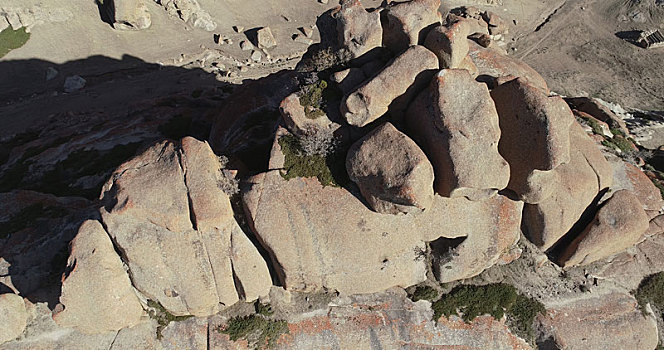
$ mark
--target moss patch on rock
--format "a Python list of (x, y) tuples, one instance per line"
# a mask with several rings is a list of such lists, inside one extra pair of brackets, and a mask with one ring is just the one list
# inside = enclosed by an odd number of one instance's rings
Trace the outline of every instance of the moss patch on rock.
[(608, 148), (621, 151), (623, 153), (629, 153), (634, 151), (634, 146), (633, 142), (629, 139), (619, 135), (609, 139), (608, 138), (604, 141), (602, 141), (602, 145)]
[(226, 326), (218, 329), (219, 332), (228, 335), (232, 341), (243, 339), (247, 340), (255, 349), (264, 348), (270, 348), (275, 345), (276, 341), (281, 335), (289, 332), (288, 323), (283, 320), (272, 320), (260, 315), (255, 314), (247, 316), (231, 318)]
[(425, 300), (432, 301), (437, 299), (440, 293), (433, 287), (425, 285), (421, 285), (416, 287), (414, 291), (409, 296), (412, 301), (416, 302), (420, 300)]
[(148, 312), (149, 316), (157, 321), (158, 325), (157, 330), (157, 339), (161, 339), (163, 329), (168, 326), (172, 322), (179, 322), (194, 317), (190, 315), (184, 316), (176, 316), (167, 311), (158, 301), (148, 300), (147, 303), (149, 308), (152, 308)]
[(26, 28), (24, 27), (14, 30), (10, 27), (9, 27), (0, 32), (0, 59), (6, 55), (11, 51), (19, 48), (23, 46), (29, 39), (31, 34), (26, 32)]
[(534, 332), (533, 325), (535, 317), (539, 314), (546, 312), (543, 304), (526, 296), (519, 294), (515, 287), (507, 284), (498, 283), (480, 286), (472, 285), (460, 285), (433, 303), (434, 317), (436, 321), (442, 316), (448, 317), (452, 315), (458, 315), (466, 322), (470, 322), (479, 316), (488, 314), (497, 319), (502, 319), (506, 314), (508, 325), (513, 332), (527, 340), (534, 341)]
[(326, 156), (318, 155), (306, 155), (302, 150), (298, 139), (295, 136), (287, 135), (280, 138), (278, 142), (285, 157), (284, 168), (281, 173), (282, 177), (287, 180), (298, 177), (316, 177), (323, 186), (327, 186), (342, 187), (347, 181), (347, 177), (345, 169), (345, 157), (343, 151), (337, 151)]

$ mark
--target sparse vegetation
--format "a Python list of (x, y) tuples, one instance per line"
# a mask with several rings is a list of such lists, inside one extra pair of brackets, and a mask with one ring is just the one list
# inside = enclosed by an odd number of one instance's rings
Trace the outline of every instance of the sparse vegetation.
[(462, 285), (452, 289), (450, 293), (444, 295), (437, 301), (433, 303), (434, 317), (436, 321), (442, 316), (458, 315), (466, 322), (470, 322), (478, 316), (487, 314), (499, 320), (507, 314), (507, 322), (513, 332), (526, 339), (534, 340), (534, 331), (532, 326), (535, 318), (539, 313), (545, 313), (545, 308), (541, 303), (518, 293), (512, 285), (499, 283), (481, 286), (469, 285)]
[(261, 303), (261, 302), (257, 300), (254, 305), (256, 313), (265, 316), (270, 316), (274, 314), (274, 311), (269, 303)]
[(225, 156), (219, 156), (220, 166), (220, 174), (217, 183), (218, 187), (225, 193), (229, 196), (233, 196), (239, 193), (239, 181), (229, 173), (227, 169), (225, 169), (229, 161), (229, 159)]
[(598, 122), (594, 118), (590, 118), (583, 116), (578, 116), (578, 118), (591, 128), (593, 133), (599, 135), (603, 135), (603, 132)]
[(320, 72), (332, 68), (342, 66), (351, 59), (350, 53), (345, 50), (336, 50), (336, 51), (329, 47), (316, 51), (308, 58), (303, 62), (301, 70), (306, 71), (313, 71)]
[(287, 135), (279, 139), (279, 144), (285, 157), (284, 168), (281, 174), (283, 178), (287, 180), (298, 177), (316, 177), (323, 186), (328, 186), (341, 187), (346, 183), (347, 175), (345, 175), (345, 160), (342, 152), (338, 151), (325, 156), (317, 155), (308, 155), (303, 151), (299, 141), (295, 136)]
[(0, 32), (0, 59), (6, 55), (11, 51), (19, 48), (23, 46), (29, 39), (31, 34), (26, 32), (25, 26), (14, 31), (11, 26)]
[(194, 316), (189, 315), (185, 316), (176, 316), (167, 311), (158, 301), (148, 300), (147, 303), (149, 308), (148, 313), (150, 317), (156, 320), (158, 324), (157, 331), (157, 339), (161, 339), (163, 329), (168, 326), (172, 322), (176, 322), (183, 321)]
[(300, 106), (304, 107), (305, 116), (310, 119), (316, 119), (326, 115), (326, 110), (328, 107), (328, 102), (340, 98), (339, 93), (336, 88), (332, 87), (324, 80), (319, 81), (308, 85), (303, 86), (299, 93)]
[(649, 303), (658, 310), (664, 310), (664, 272), (662, 272), (645, 277), (634, 294), (643, 313), (645, 313), (645, 306)]
[(328, 129), (321, 130), (304, 135), (299, 138), (299, 143), (304, 154), (312, 156), (315, 155), (326, 156), (335, 152), (337, 148), (337, 142), (332, 131)]
[(438, 298), (439, 292), (433, 287), (425, 285), (421, 285), (416, 287), (412, 294), (410, 296), (411, 300), (415, 302), (421, 300), (425, 300), (432, 301)]
[(619, 151), (623, 153), (628, 153), (634, 151), (633, 144), (629, 139), (622, 136), (615, 136), (609, 140), (608, 138), (602, 141), (602, 145), (608, 148)]
[(217, 330), (221, 333), (229, 335), (231, 340), (235, 341), (239, 339), (246, 339), (255, 349), (264, 348), (271, 348), (280, 336), (289, 332), (288, 323), (283, 320), (271, 320), (261, 315), (254, 314), (248, 316), (231, 318), (225, 328), (221, 327)]

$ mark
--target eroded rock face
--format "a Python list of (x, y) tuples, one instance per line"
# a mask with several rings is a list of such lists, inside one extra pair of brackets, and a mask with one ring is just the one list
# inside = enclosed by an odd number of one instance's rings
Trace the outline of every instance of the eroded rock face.
[(28, 316), (26, 311), (26, 307), (23, 299), (21, 296), (11, 293), (0, 294), (0, 321), (2, 325), (0, 328), (0, 344), (4, 343), (20, 336), (25, 331)]
[(533, 86), (542, 90), (548, 93), (548, 87), (543, 77), (532, 68), (523, 62), (505, 53), (493, 48), (483, 48), (479, 45), (471, 43), (469, 47), (469, 56), (477, 67), (480, 75), (490, 77), (494, 79), (513, 77), (518, 77), (526, 81)]
[(373, 49), (381, 46), (383, 31), (380, 21), (380, 13), (377, 11), (371, 12), (367, 12), (359, 0), (343, 0), (337, 14), (337, 28), (339, 36), (339, 41), (346, 50), (350, 53), (353, 58), (361, 56)]
[(427, 29), (433, 25), (438, 24), (442, 21), (442, 16), (439, 10), (441, 4), (441, 0), (413, 0), (407, 2), (397, 3), (387, 8), (383, 13), (384, 19), (383, 45), (395, 53), (401, 52), (407, 49), (409, 46), (416, 45), (424, 41), (427, 33)]
[(554, 188), (550, 196), (537, 204), (525, 204), (523, 218), (528, 238), (542, 250), (547, 250), (568, 232), (581, 217), (584, 212), (591, 204), (601, 190), (610, 187), (612, 180), (612, 171), (611, 167), (592, 140), (584, 132), (576, 121), (572, 126), (570, 134), (571, 152), (570, 162), (562, 165), (554, 170), (556, 174)]
[(509, 179), (509, 165), (498, 152), (498, 142), (501, 134), (497, 113), (486, 86), (473, 80), (467, 70), (455, 69), (446, 70), (440, 72), (433, 80), (429, 88), (420, 94), (407, 113), (406, 122), (423, 147), (433, 164), (436, 173), (435, 186), (437, 193), (447, 197), (455, 197), (464, 196), (472, 200), (477, 200), (490, 197), (507, 186)]
[(614, 191), (625, 189), (634, 193), (645, 210), (650, 212), (657, 213), (662, 207), (664, 203), (660, 192), (648, 177), (638, 168), (631, 164), (624, 162), (621, 159), (613, 158), (610, 163), (613, 169), (614, 182), (611, 188)]
[[(240, 299), (233, 279), (232, 246), (231, 233), (239, 229), (234, 219), (229, 199), (217, 185), (220, 164), (207, 144), (191, 138), (186, 138), (180, 143), (165, 141), (156, 145), (120, 167), (105, 186), (103, 200), (107, 204), (100, 212), (110, 235), (123, 253), (135, 287), (147, 298), (158, 302), (175, 315), (208, 315), (218, 312), (220, 305), (229, 306)], [(257, 254), (247, 255), (257, 267), (255, 275), (247, 277), (255, 281), (265, 281), (261, 285), (266, 287), (265, 291), (251, 291), (262, 296), (268, 292), (271, 279), (265, 263)]]
[(468, 35), (472, 34), (468, 21), (459, 21), (449, 26), (438, 26), (432, 29), (428, 34), (423, 45), (433, 52), (439, 58), (439, 65), (441, 69), (450, 68), (458, 68), (464, 59), (468, 55), (469, 45)]
[(626, 190), (621, 190), (614, 193), (612, 197), (600, 208), (591, 224), (568, 246), (560, 257), (560, 261), (566, 267), (578, 265), (585, 265), (610, 256), (634, 245), (643, 239), (643, 235), (649, 227), (649, 220), (638, 199), (634, 194)]
[[(541, 90), (521, 78), (517, 78), (501, 85), (491, 91), (491, 96), (494, 101), (499, 117), (502, 136), (498, 147), (501, 155), (505, 158), (510, 165), (511, 175), (508, 188), (516, 192), (519, 197), (527, 203), (535, 204), (548, 197), (552, 190), (550, 182), (532, 178), (543, 174), (539, 174), (534, 171), (547, 172), (562, 164), (568, 163), (570, 159), (570, 142), (569, 131), (574, 118), (567, 104), (559, 97), (550, 97)], [(540, 184), (535, 187), (533, 183)]]
[(372, 209), (380, 213), (396, 214), (400, 212), (418, 212), (430, 206), (434, 196), (433, 187), (434, 175), (433, 168), (426, 156), (412, 140), (389, 123), (385, 123), (372, 131), (352, 146), (347, 155), (346, 166), (350, 179), (355, 182)]
[(656, 321), (650, 316), (644, 316), (638, 308), (636, 300), (632, 296), (618, 292), (600, 295), (586, 294), (585, 297), (567, 300), (546, 304), (547, 310), (547, 315), (540, 318), (545, 333), (550, 335), (550, 339), (561, 349), (598, 350), (611, 348), (622, 349), (654, 349), (658, 342)]
[(107, 8), (113, 7), (114, 24), (113, 25), (115, 29), (128, 30), (139, 30), (148, 28), (151, 24), (151, 16), (143, 0), (111, 0), (106, 4), (102, 5)]
[(71, 243), (71, 251), (68, 262), (68, 271), (63, 278), (60, 302), (65, 309), (53, 315), (55, 321), (60, 325), (66, 327), (73, 327), (85, 333), (102, 333), (108, 331), (115, 331), (138, 324), (143, 313), (143, 309), (136, 294), (133, 289), (129, 278), (120, 258), (115, 251), (109, 236), (99, 222), (90, 220), (82, 224), (76, 237)]
[(341, 105), (341, 113), (349, 124), (360, 127), (364, 126), (375, 120), (387, 112), (391, 104), (396, 105), (399, 110), (404, 111), (412, 98), (429, 82), (434, 70), (438, 68), (437, 57), (423, 46), (412, 46), (392, 61), (380, 72), (374, 77), (363, 84), (353, 92), (346, 96)]

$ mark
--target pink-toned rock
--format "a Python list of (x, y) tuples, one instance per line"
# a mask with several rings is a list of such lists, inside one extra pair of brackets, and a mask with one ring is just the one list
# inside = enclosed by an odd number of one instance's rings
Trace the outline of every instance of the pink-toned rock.
[(123, 328), (131, 327), (139, 323), (144, 312), (121, 260), (117, 254), (109, 237), (99, 221), (87, 221), (82, 224), (78, 234), (71, 243), (71, 250), (68, 262), (69, 272), (63, 276), (60, 302), (65, 308), (54, 314), (53, 318), (60, 325), (64, 327), (73, 327), (84, 333), (102, 333), (110, 331), (117, 331)]
[(571, 159), (569, 163), (561, 165), (554, 170), (556, 174), (554, 186), (554, 190), (550, 196), (537, 204), (525, 204), (523, 218), (528, 238), (542, 250), (547, 250), (572, 228), (595, 198), (601, 189), (608, 188), (612, 180), (612, 170), (610, 164), (606, 161), (598, 147), (588, 137), (576, 121), (572, 126), (570, 134)]
[(652, 316), (644, 316), (639, 309), (636, 301), (631, 295), (617, 292), (599, 295), (591, 294), (585, 294), (578, 298), (561, 300), (545, 304), (547, 311), (546, 316), (539, 316), (543, 332), (556, 344), (558, 349), (581, 350), (629, 349), (654, 349), (658, 344), (657, 327), (655, 320)]
[(339, 43), (351, 54), (352, 58), (359, 57), (373, 49), (381, 46), (383, 31), (380, 21), (380, 13), (377, 11), (371, 12), (367, 12), (359, 0), (343, 0), (336, 14), (339, 39)]
[(434, 196), (433, 186), (434, 176), (433, 168), (426, 156), (413, 140), (398, 130), (391, 123), (385, 123), (372, 131), (352, 146), (348, 152), (346, 166), (350, 179), (355, 182), (372, 209), (380, 213), (396, 214), (402, 212), (418, 212), (431, 206)]
[(289, 131), (296, 135), (301, 136), (312, 134), (322, 131), (330, 131), (335, 128), (333, 122), (328, 119), (327, 115), (323, 114), (319, 116), (311, 117), (306, 115), (305, 111), (305, 107), (301, 105), (299, 97), (295, 94), (291, 94), (282, 101), (279, 108), (285, 124)]
[(532, 68), (525, 63), (494, 48), (484, 48), (477, 44), (471, 42), (469, 51), (469, 55), (477, 67), (481, 76), (491, 77), (495, 79), (509, 76), (518, 77), (526, 81), (533, 86), (538, 88), (548, 93), (548, 87), (543, 77)]
[(426, 36), (428, 28), (435, 24), (439, 24), (442, 20), (442, 16), (439, 10), (441, 4), (441, 0), (410, 0), (412, 1), (391, 4), (382, 14), (384, 18), (383, 29), (383, 45), (396, 54), (405, 50), (410, 46), (420, 44)]
[(610, 163), (613, 167), (614, 183), (610, 190), (615, 191), (623, 189), (629, 190), (635, 194), (644, 209), (650, 211), (659, 211), (664, 204), (660, 191), (646, 175), (638, 168), (631, 164), (625, 162), (618, 158), (613, 158)]
[(360, 127), (364, 126), (375, 120), (387, 112), (393, 105), (395, 110), (404, 111), (409, 103), (422, 88), (428, 84), (433, 73), (438, 67), (437, 57), (423, 46), (412, 46), (392, 61), (377, 75), (363, 84), (355, 91), (347, 95), (341, 105), (341, 113), (349, 124)]
[(570, 162), (570, 127), (574, 120), (572, 112), (561, 97), (551, 97), (521, 77), (500, 85), (491, 91), (491, 96), (494, 101), (499, 117), (502, 136), (498, 147), (501, 155), (505, 158), (510, 165), (511, 176), (508, 188), (514, 191), (524, 201), (531, 204), (535, 204), (548, 197), (552, 190), (550, 182), (541, 180), (551, 175), (540, 172), (549, 172), (558, 166)]
[(433, 163), (436, 174), (435, 185), (436, 191), (443, 196), (452, 197), (464, 196), (472, 200), (477, 200), (493, 196), (500, 190), (506, 187), (510, 177), (508, 164), (498, 152), (498, 143), (501, 134), (497, 113), (488, 90), (484, 84), (474, 81), (466, 70), (456, 69), (446, 70), (440, 72), (434, 79), (428, 89), (421, 93), (409, 110), (406, 120), (409, 128), (416, 137)]
[(586, 113), (603, 122), (608, 124), (611, 129), (618, 129), (626, 135), (629, 135), (629, 131), (625, 122), (608, 108), (598, 101), (597, 99), (588, 97), (574, 97), (565, 99), (568, 104), (575, 109)]
[(424, 42), (424, 46), (436, 54), (439, 61), (439, 68), (457, 68), (468, 54), (469, 48), (469, 40), (466, 38), (471, 34), (470, 26), (467, 21), (458, 21), (448, 27), (444, 26), (438, 26), (432, 29), (427, 36)]
[(610, 256), (628, 248), (636, 244), (643, 239), (643, 235), (648, 228), (649, 221), (636, 196), (627, 190), (621, 190), (614, 193), (612, 197), (604, 203), (597, 213), (594, 219), (582, 233), (568, 246), (564, 250), (558, 260), (566, 267), (585, 265)]

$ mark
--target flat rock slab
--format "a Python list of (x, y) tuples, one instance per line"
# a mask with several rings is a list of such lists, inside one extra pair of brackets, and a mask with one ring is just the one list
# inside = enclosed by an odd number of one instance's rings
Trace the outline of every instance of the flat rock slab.
[(586, 294), (574, 299), (564, 299), (553, 303), (545, 304), (548, 314), (539, 317), (543, 330), (556, 344), (560, 349), (579, 350), (631, 349), (653, 349), (658, 345), (657, 326), (655, 320), (650, 316), (644, 316), (638, 308), (636, 300), (630, 295), (617, 292), (600, 295)]

